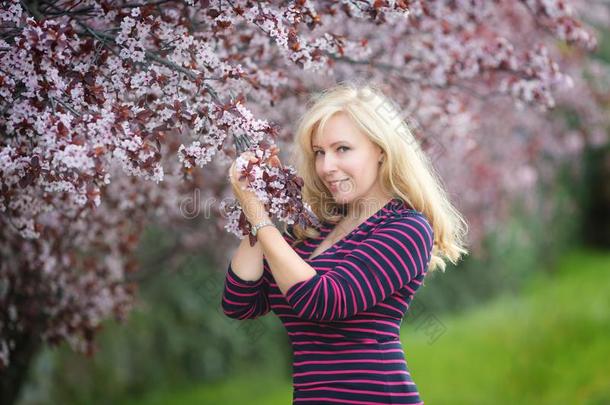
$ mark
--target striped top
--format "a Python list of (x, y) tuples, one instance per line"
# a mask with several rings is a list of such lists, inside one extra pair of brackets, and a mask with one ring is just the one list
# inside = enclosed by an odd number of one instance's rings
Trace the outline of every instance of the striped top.
[[(229, 264), (221, 304), (225, 315), (237, 319), (253, 319), (273, 310), (287, 330), (293, 351), (293, 404), (422, 404), (417, 388), (410, 375), (399, 337), (400, 325), (414, 295), (422, 283), (427, 272), (434, 238), (431, 226), (423, 214), (408, 207), (404, 201), (394, 198), (350, 233), (313, 259), (309, 257), (335, 226), (323, 221), (320, 236), (300, 242), (293, 249), (318, 273), (310, 279), (296, 283), (283, 295), (276, 283), (265, 258), (263, 276), (257, 281), (246, 281), (239, 278)], [(295, 240), (288, 225), (284, 238), (289, 243)]]

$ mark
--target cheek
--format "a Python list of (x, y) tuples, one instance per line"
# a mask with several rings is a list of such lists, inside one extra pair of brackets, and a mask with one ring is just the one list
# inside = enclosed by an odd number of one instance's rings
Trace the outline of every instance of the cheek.
[(321, 177), (321, 166), (318, 162), (317, 159), (314, 163), (314, 167), (315, 171), (319, 177), (320, 175)]
[(320, 163), (315, 163), (314, 166), (315, 172), (317, 175), (320, 182), (324, 183), (324, 176), (325, 176), (322, 170), (322, 165), (318, 164)]
[(370, 160), (366, 163), (362, 165), (362, 160), (356, 163), (353, 167), (352, 173), (354, 177), (358, 182), (365, 183), (370, 183), (375, 181), (379, 175), (379, 171), (377, 166), (369, 164)]

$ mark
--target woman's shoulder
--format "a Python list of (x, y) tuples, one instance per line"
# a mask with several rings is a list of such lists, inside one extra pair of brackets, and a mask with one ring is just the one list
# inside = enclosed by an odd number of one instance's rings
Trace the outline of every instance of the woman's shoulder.
[(410, 208), (403, 208), (396, 211), (392, 212), (392, 215), (390, 215), (390, 219), (413, 218), (413, 217), (422, 218), (428, 221), (427, 216), (423, 213), (417, 210)]
[(388, 227), (392, 227), (398, 224), (414, 226), (432, 235), (432, 226), (430, 221), (425, 214), (407, 205), (402, 205), (388, 212), (377, 225), (375, 230), (378, 231)]
[(388, 209), (385, 211), (382, 219), (391, 221), (406, 218), (420, 217), (428, 221), (425, 215), (421, 212), (415, 209), (408, 203), (400, 199), (395, 199), (388, 204)]

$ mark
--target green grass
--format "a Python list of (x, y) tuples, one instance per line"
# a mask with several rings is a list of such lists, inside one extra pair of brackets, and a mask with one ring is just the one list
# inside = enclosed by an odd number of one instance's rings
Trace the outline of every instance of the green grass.
[(235, 404), (270, 405), (285, 405), (291, 403), (292, 395), (291, 376), (282, 375), (265, 370), (261, 371), (253, 367), (248, 370), (242, 370), (242, 374), (230, 378), (217, 383), (212, 383), (196, 386), (176, 387), (170, 392), (159, 391), (151, 393), (143, 399), (126, 401), (122, 405), (179, 405), (222, 404), (231, 405)]
[[(610, 254), (583, 251), (567, 255), (552, 275), (536, 271), (536, 276), (518, 296), (508, 294), (467, 313), (450, 318), (436, 317), (445, 332), (432, 342), (430, 325), (422, 321), (432, 315), (422, 310), (419, 317), (404, 323), (401, 336), (409, 367), (423, 399), (428, 404), (512, 404), (516, 403), (539, 404), (564, 403), (587, 404), (610, 404)], [(280, 376), (257, 370), (251, 371), (219, 383), (180, 388), (170, 392), (151, 394), (147, 399), (128, 401), (123, 405), (216, 404), (290, 404), (292, 396), (290, 376)]]
[(461, 404), (516, 403), (549, 404), (553, 403), (610, 404), (610, 253), (578, 252), (565, 257), (554, 275), (540, 273), (518, 297), (504, 296), (474, 312), (442, 321), (447, 331), (431, 345), (423, 327), (411, 334), (406, 327), (402, 339), (410, 369), (424, 400), (432, 404)]

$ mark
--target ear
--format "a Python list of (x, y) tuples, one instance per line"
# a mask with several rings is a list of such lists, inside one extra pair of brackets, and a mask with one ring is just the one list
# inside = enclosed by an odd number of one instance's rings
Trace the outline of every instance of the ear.
[(378, 158), (379, 163), (385, 159), (385, 154), (382, 148), (378, 146), (377, 147), (379, 153)]

